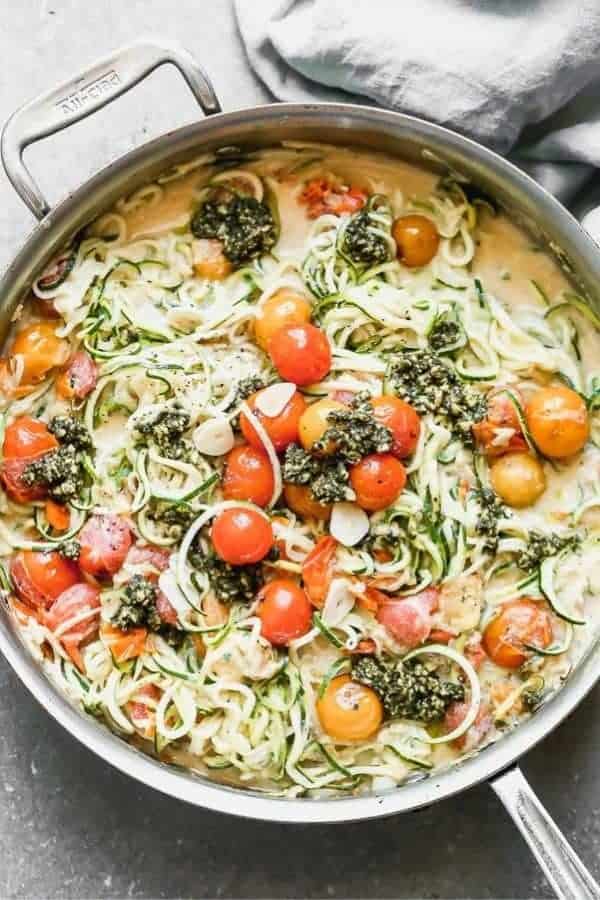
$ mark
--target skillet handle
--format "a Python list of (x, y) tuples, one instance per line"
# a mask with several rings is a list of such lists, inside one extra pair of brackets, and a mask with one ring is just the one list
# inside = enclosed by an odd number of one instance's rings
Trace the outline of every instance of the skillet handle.
[(24, 105), (13, 114), (4, 127), (0, 143), (2, 161), (8, 177), (20, 197), (38, 219), (44, 218), (50, 210), (50, 206), (23, 161), (23, 152), (26, 147), (73, 124), (105, 106), (132, 88), (163, 64), (173, 64), (180, 72), (206, 116), (220, 111), (220, 105), (210, 81), (204, 71), (187, 51), (176, 45), (145, 40), (129, 45), (98, 61), (79, 75)]
[(519, 829), (556, 894), (560, 900), (598, 900), (600, 896), (600, 888), (565, 838), (525, 779), (519, 767), (515, 766), (491, 781), (491, 785)]

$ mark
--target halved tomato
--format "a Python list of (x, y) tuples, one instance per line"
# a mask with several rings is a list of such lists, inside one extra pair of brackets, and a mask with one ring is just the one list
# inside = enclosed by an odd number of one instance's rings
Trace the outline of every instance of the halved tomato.
[(10, 566), (10, 575), (16, 591), (20, 598), (35, 609), (48, 609), (61, 594), (80, 581), (80, 574), (77, 566), (73, 561), (66, 559), (56, 551), (43, 552), (39, 551), (21, 550), (12, 558)]
[(313, 605), (319, 609), (323, 606), (332, 580), (338, 543), (332, 536), (323, 536), (307, 556), (302, 566), (302, 577), (305, 589)]
[[(72, 586), (61, 593), (44, 616), (45, 623), (48, 628), (57, 634), (66, 651), (76, 666), (83, 671), (84, 667), (81, 651), (81, 645), (93, 639), (98, 633), (100, 609), (100, 592), (98, 588), (86, 583), (80, 583)], [(73, 624), (68, 625), (71, 619)]]

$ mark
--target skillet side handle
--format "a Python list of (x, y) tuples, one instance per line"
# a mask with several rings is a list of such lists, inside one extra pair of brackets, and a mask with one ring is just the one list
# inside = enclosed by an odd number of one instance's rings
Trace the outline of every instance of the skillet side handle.
[(563, 900), (598, 900), (600, 896), (600, 888), (565, 838), (525, 779), (519, 767), (514, 767), (492, 780), (491, 785), (519, 829), (557, 896)]
[(122, 48), (95, 63), (79, 75), (29, 102), (17, 110), (4, 126), (0, 141), (0, 152), (7, 176), (20, 197), (38, 219), (43, 219), (51, 209), (23, 160), (23, 151), (30, 145), (71, 125), (105, 106), (132, 88), (163, 64), (173, 64), (180, 72), (206, 116), (220, 111), (220, 105), (210, 81), (204, 71), (187, 51), (178, 45), (144, 40)]

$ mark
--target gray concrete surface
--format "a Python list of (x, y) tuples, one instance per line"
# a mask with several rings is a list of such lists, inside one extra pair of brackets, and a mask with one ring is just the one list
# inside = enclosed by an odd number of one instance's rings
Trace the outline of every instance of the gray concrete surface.
[[(26, 692), (4, 662), (0, 659), (0, 897), (90, 898), (95, 897), (386, 897), (547, 897), (551, 894), (521, 840), (490, 790), (484, 786), (417, 814), (350, 826), (296, 827), (250, 823), (188, 807), (142, 787), (110, 768), (63, 732)], [(225, 109), (263, 102), (267, 94), (248, 69), (227, 0), (97, 0), (93, 4), (67, 0), (4, 0), (0, 6), (0, 121), (23, 101), (77, 71), (95, 57), (142, 34), (152, 33), (182, 41), (207, 67)], [(185, 87), (173, 72), (161, 72), (116, 105), (28, 152), (29, 163), (53, 201), (111, 159), (146, 140), (198, 115)], [(524, 760), (525, 772), (555, 818), (600, 879), (599, 774), (596, 749), (600, 741), (599, 689), (564, 726)], [(5, 265), (31, 227), (33, 220), (0, 174), (0, 265)]]

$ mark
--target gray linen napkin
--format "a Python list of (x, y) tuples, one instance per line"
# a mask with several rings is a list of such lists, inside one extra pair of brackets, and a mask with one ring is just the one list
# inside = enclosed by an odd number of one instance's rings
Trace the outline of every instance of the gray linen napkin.
[(504, 154), (509, 153), (567, 202), (596, 167), (600, 167), (600, 0), (417, 0), (234, 0), (239, 25), (251, 65), (277, 99), (294, 101), (341, 100), (373, 103), (441, 123), (484, 143)]

